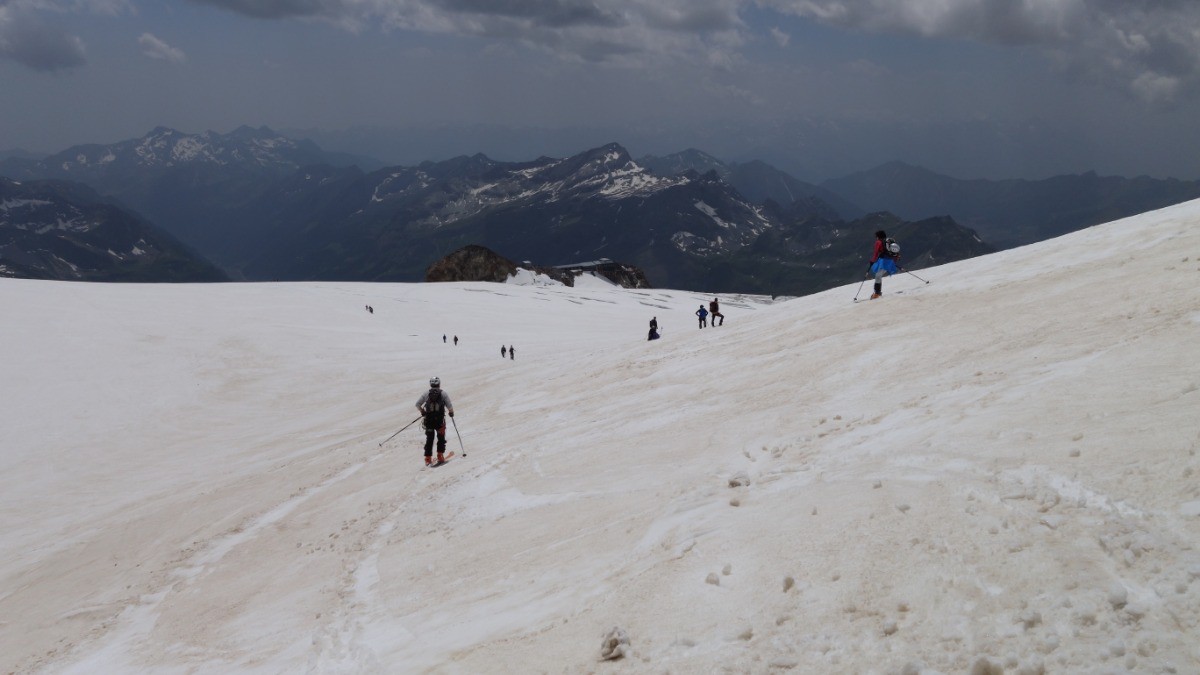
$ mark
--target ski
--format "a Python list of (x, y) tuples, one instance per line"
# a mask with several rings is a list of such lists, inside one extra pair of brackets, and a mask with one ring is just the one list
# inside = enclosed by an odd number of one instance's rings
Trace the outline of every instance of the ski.
[(436, 468), (441, 466), (447, 463), (457, 454), (453, 451), (444, 454), (442, 461), (438, 462), (435, 461), (433, 464), (427, 465), (427, 468)]

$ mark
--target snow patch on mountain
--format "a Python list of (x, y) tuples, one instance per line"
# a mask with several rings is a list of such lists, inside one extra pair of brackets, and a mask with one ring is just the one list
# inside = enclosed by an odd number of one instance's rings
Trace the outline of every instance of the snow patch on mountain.
[(518, 267), (516, 271), (508, 277), (505, 283), (520, 286), (563, 286), (564, 284), (544, 274), (538, 273), (534, 271)]
[(694, 203), (694, 207), (709, 217), (720, 227), (728, 229), (735, 228), (735, 224), (726, 221), (719, 217), (719, 216), (715, 209), (702, 201), (698, 201)]
[(16, 198), (3, 200), (0, 204), (0, 211), (5, 211), (33, 206), (42, 206), (51, 205), (53, 202), (37, 199), (31, 199)]
[(196, 137), (185, 137), (177, 141), (171, 149), (171, 157), (173, 161), (180, 162), (185, 162), (192, 161), (200, 157), (212, 157), (208, 153), (209, 147), (207, 143)]

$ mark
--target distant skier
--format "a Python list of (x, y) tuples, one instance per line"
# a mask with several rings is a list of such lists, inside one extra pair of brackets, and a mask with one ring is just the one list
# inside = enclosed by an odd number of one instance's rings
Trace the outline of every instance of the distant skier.
[[(723, 325), (724, 315), (719, 312), (719, 306), (718, 299), (714, 297), (714, 298), (709, 304), (709, 309), (712, 319), (712, 326)], [(718, 318), (720, 318), (720, 324), (716, 323)]]
[(453, 338), (453, 342), (455, 346), (457, 346), (459, 342), (459, 339), (456, 334)]
[(430, 389), (419, 397), (416, 405), (422, 417), (426, 436), (424, 447), (424, 457), (426, 465), (433, 465), (432, 453), (435, 433), (437, 436), (437, 460), (439, 464), (445, 461), (444, 453), (446, 448), (445, 425), (445, 415), (454, 416), (454, 410), (449, 395), (440, 389), (440, 380), (437, 376), (430, 380)]
[(446, 343), (447, 341), (447, 336), (445, 333), (443, 336), (443, 342)]
[(514, 347), (510, 345), (509, 348), (509, 354), (510, 360), (515, 360), (515, 349)]
[(900, 271), (897, 265), (899, 254), (892, 251), (888, 244), (894, 245), (894, 241), (889, 240), (884, 230), (880, 230), (875, 233), (876, 240), (866, 277), (874, 276), (874, 291), (869, 299), (876, 299), (882, 296), (882, 280), (884, 276), (896, 274)]
[(657, 319), (658, 318), (654, 317), (650, 320), (649, 325), (651, 331), (657, 331), (658, 325)]
[(500, 351), (503, 360), (507, 355), (507, 350), (506, 348), (503, 344)]
[(695, 313), (698, 317), (699, 321), (699, 328), (703, 328), (707, 326), (707, 321), (708, 311), (701, 304), (699, 308)]

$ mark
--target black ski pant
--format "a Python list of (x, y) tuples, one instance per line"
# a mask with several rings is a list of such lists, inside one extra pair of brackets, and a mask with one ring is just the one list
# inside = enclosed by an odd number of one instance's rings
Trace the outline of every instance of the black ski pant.
[(437, 429), (425, 427), (426, 439), (424, 449), (424, 457), (432, 457), (435, 432), (437, 436), (437, 452), (442, 455), (445, 451), (446, 445), (446, 428), (444, 422)]

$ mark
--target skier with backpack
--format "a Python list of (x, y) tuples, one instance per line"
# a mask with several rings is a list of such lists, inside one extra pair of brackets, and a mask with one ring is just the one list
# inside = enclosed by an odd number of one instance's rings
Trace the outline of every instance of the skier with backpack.
[[(709, 304), (709, 310), (711, 317), (711, 326), (723, 325), (724, 315), (719, 312), (719, 304), (718, 300), (715, 296)], [(720, 324), (716, 323), (718, 318), (720, 319)]]
[(430, 389), (418, 399), (416, 406), (424, 420), (423, 424), (426, 436), (424, 447), (424, 459), (427, 466), (435, 465), (432, 458), (435, 433), (437, 436), (437, 466), (447, 461), (445, 455), (446, 441), (446, 415), (454, 417), (454, 410), (449, 395), (440, 388), (440, 380), (437, 376), (430, 380)]
[(901, 271), (897, 264), (900, 257), (900, 248), (893, 238), (888, 237), (883, 229), (875, 232), (876, 240), (866, 277), (874, 276), (874, 291), (870, 299), (876, 299), (882, 296), (882, 280), (884, 276), (896, 274)]

